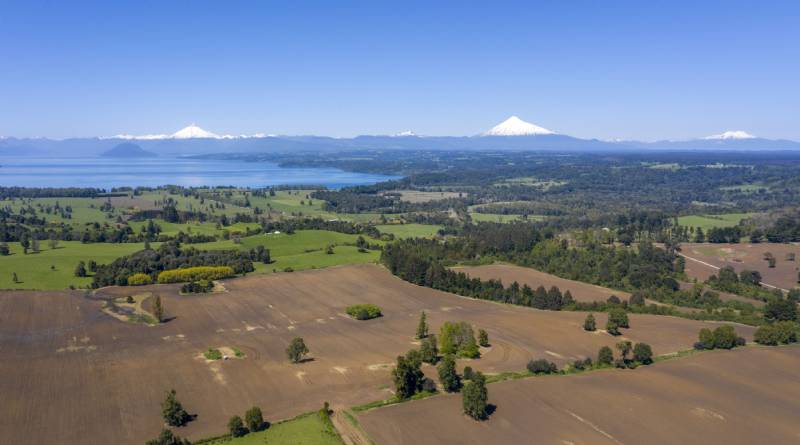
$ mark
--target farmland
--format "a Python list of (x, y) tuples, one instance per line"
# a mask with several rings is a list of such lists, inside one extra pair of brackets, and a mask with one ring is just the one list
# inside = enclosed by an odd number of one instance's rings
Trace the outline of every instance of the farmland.
[[(349, 406), (391, 397), (389, 373), (395, 356), (415, 347), (413, 336), (420, 311), (425, 310), (434, 331), (446, 320), (463, 320), (488, 331), (492, 347), (482, 349), (482, 358), (468, 362), (472, 367), (489, 373), (521, 370), (532, 357), (546, 357), (562, 365), (575, 358), (594, 355), (601, 345), (613, 345), (619, 338), (582, 331), (583, 313), (543, 311), (464, 298), (405, 283), (379, 267), (365, 264), (289, 274), (257, 275), (223, 281), (226, 292), (182, 297), (175, 285), (106, 289), (89, 299), (80, 292), (4, 292), (0, 297), (0, 313), (8, 314), (0, 325), (0, 348), (7, 358), (0, 362), (0, 386), (6, 402), (0, 407), (0, 443), (83, 443), (94, 441), (117, 443), (140, 443), (159, 432), (161, 425), (159, 405), (166, 389), (176, 388), (179, 398), (196, 419), (177, 432), (194, 440), (223, 433), (226, 419), (255, 405), (261, 406), (268, 420), (287, 419), (319, 408), (323, 401)], [(700, 327), (715, 325), (676, 318), (631, 314), (631, 329), (624, 331), (623, 338), (650, 343), (657, 355), (690, 348)], [(171, 321), (153, 327), (123, 322), (102, 313), (102, 298), (122, 297), (133, 292), (150, 292), (161, 297)], [(284, 348), (293, 336), (302, 336), (310, 347), (312, 361), (292, 366), (285, 358)], [(207, 362), (199, 355), (213, 344), (234, 347), (246, 353), (244, 359)], [(348, 305), (372, 303), (382, 307), (385, 316), (364, 322), (351, 319), (343, 312)], [(38, 428), (31, 410), (38, 410), (54, 421), (46, 428)], [(752, 329), (740, 326), (737, 331), (752, 339)], [(424, 367), (425, 374), (434, 375), (432, 368)], [(598, 314), (598, 323), (605, 323), (604, 315)]]
[[(746, 243), (733, 244), (687, 243), (682, 245), (682, 254), (688, 258), (686, 264), (686, 271), (688, 276), (703, 281), (713, 274), (717, 273), (719, 267), (731, 266), (738, 272), (745, 269), (761, 272), (763, 283), (785, 289), (790, 289), (798, 285), (798, 268), (800, 257), (800, 247), (792, 244), (761, 243), (753, 244)], [(770, 268), (764, 258), (765, 253), (771, 253), (776, 259), (775, 268)], [(798, 259), (793, 261), (788, 259), (788, 254), (795, 254)]]
[(730, 213), (728, 214), (698, 215), (682, 216), (678, 218), (678, 224), (682, 226), (694, 227), (695, 229), (700, 228), (705, 231), (715, 227), (720, 228), (737, 226), (743, 219), (750, 218), (759, 215), (756, 213)]
[(705, 443), (721, 444), (794, 443), (797, 439), (794, 417), (800, 409), (800, 388), (792, 371), (800, 361), (800, 347), (770, 349), (753, 347), (741, 350), (704, 353), (690, 357), (666, 361), (649, 367), (632, 371), (609, 370), (568, 376), (545, 377), (510, 381), (489, 385), (489, 402), (498, 407), (486, 422), (475, 422), (460, 413), (461, 397), (443, 396), (417, 402), (376, 409), (359, 415), (360, 423), (376, 443), (388, 445), (409, 443), (422, 444), (454, 443), (473, 444), (496, 443), (527, 443), (534, 436), (537, 443), (614, 444), (646, 443), (650, 444)]
[(599, 301), (605, 301), (614, 294), (621, 299), (628, 299), (631, 295), (626, 292), (562, 278), (530, 268), (500, 264), (489, 265), (473, 267), (458, 267), (453, 270), (465, 273), (471, 277), (479, 278), (483, 280), (498, 279), (502, 281), (504, 285), (509, 285), (515, 281), (522, 285), (527, 285), (533, 289), (543, 285), (547, 290), (552, 286), (556, 286), (563, 292), (569, 290), (575, 300), (584, 302)]

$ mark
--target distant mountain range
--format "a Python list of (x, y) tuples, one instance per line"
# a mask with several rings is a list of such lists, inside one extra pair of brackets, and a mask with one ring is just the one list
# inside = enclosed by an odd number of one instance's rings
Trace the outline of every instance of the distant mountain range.
[(157, 157), (157, 154), (143, 149), (143, 148), (136, 144), (128, 142), (124, 142), (117, 145), (111, 149), (101, 154), (102, 157), (121, 158), (138, 158)]
[(350, 138), (337, 138), (321, 136), (282, 136), (262, 134), (233, 136), (216, 134), (193, 124), (172, 134), (120, 135), (111, 137), (77, 138), (58, 140), (42, 138), (0, 138), (0, 156), (54, 156), (66, 157), (108, 155), (116, 156), (118, 146), (128, 141), (142, 152), (128, 147), (120, 150), (133, 156), (148, 155), (195, 155), (202, 154), (354, 150), (363, 149), (401, 150), (405, 149), (428, 150), (511, 150), (589, 152), (663, 150), (800, 150), (800, 142), (760, 138), (743, 131), (731, 131), (692, 140), (647, 142), (635, 141), (606, 141), (595, 139), (584, 139), (563, 135), (513, 116), (481, 134), (474, 136), (421, 136), (409, 131), (391, 135), (367, 135)]

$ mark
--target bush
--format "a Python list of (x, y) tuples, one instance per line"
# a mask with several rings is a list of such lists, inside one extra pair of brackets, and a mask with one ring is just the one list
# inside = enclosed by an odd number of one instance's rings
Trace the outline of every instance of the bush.
[(252, 432), (256, 432), (261, 430), (265, 427), (265, 423), (263, 417), (261, 409), (255, 406), (248, 410), (245, 414), (245, 423), (247, 424), (247, 428)]
[(592, 359), (588, 357), (582, 360), (581, 359), (577, 359), (573, 362), (572, 367), (577, 370), (581, 371), (586, 369), (590, 369), (593, 365)]
[(472, 380), (473, 376), (474, 378), (474, 373), (473, 369), (469, 366), (465, 366), (464, 370), (463, 371), (463, 379), (468, 380)]
[(215, 348), (210, 348), (202, 355), (208, 360), (221, 360), (223, 356), (220, 350)]
[(706, 328), (701, 329), (698, 334), (699, 340), (695, 345), (695, 349), (731, 349), (737, 346), (743, 346), (746, 342), (744, 338), (737, 335), (733, 326), (725, 325), (716, 328), (712, 331)]
[(152, 284), (152, 279), (149, 274), (139, 273), (131, 275), (127, 278), (127, 285), (132, 286), (147, 285)]
[(549, 374), (556, 373), (558, 370), (556, 364), (545, 359), (539, 359), (537, 360), (532, 360), (528, 362), (527, 367), (528, 371), (534, 374)]
[(443, 387), (446, 392), (457, 392), (461, 387), (461, 381), (456, 371), (455, 365), (456, 367), (455, 358), (451, 355), (447, 355), (442, 361), (437, 368), (439, 379), (443, 386)]
[(609, 322), (614, 322), (618, 327), (623, 328), (629, 328), (629, 321), (628, 316), (624, 309), (616, 308), (609, 311), (608, 318)]
[(479, 345), (482, 347), (488, 347), (490, 346), (488, 337), (488, 333), (483, 329), (479, 329), (478, 338)]
[(191, 445), (190, 441), (174, 434), (171, 430), (164, 428), (157, 439), (150, 440), (146, 442), (146, 445)]
[(427, 378), (423, 378), (422, 385), (421, 387), (423, 392), (433, 393), (437, 391), (436, 383), (431, 379), (426, 377)]
[(230, 418), (228, 424), (228, 428), (230, 433), (232, 437), (241, 437), (247, 434), (248, 432), (247, 428), (245, 428), (244, 424), (241, 418), (237, 415)]
[(376, 318), (382, 316), (381, 308), (373, 304), (359, 304), (357, 305), (353, 305), (346, 308), (346, 313), (355, 319), (360, 320), (366, 320)]
[(596, 330), (596, 320), (592, 313), (588, 314), (584, 322), (583, 329), (591, 332)]
[(233, 268), (228, 266), (199, 266), (179, 269), (166, 270), (159, 273), (157, 281), (160, 284), (186, 282), (205, 280), (211, 281), (230, 277), (235, 275)]
[(615, 336), (618, 336), (622, 334), (619, 330), (619, 325), (615, 322), (613, 320), (609, 319), (607, 322), (606, 326), (606, 330), (608, 334)]

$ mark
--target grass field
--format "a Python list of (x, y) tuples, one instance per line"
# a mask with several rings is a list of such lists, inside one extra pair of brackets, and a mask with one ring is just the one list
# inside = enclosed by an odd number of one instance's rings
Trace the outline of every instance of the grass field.
[(683, 216), (678, 218), (678, 223), (683, 226), (701, 228), (705, 231), (712, 228), (717, 227), (722, 228), (735, 226), (743, 219), (749, 218), (758, 215), (757, 213), (729, 213), (731, 214), (697, 215)]
[[(208, 222), (203, 222), (171, 223), (160, 219), (156, 219), (152, 221), (161, 227), (161, 234), (173, 236), (181, 232), (188, 234), (220, 235), (226, 230), (231, 233), (239, 232), (244, 233), (248, 227), (253, 230), (261, 226), (256, 223), (236, 223), (217, 229), (216, 223)], [(140, 232), (142, 227), (147, 226), (147, 221), (130, 221), (129, 224), (136, 233)]]
[(383, 233), (390, 233), (399, 238), (415, 238), (419, 237), (428, 238), (435, 236), (440, 228), (442, 227), (437, 225), (419, 224), (389, 224), (385, 225), (378, 225), (377, 228)]
[[(49, 249), (46, 241), (41, 241), (41, 252), (24, 255), (19, 243), (9, 243), (12, 255), (0, 257), (0, 289), (65, 289), (71, 285), (82, 287), (91, 283), (91, 277), (79, 278), (74, 276), (74, 271), (79, 261), (95, 261), (99, 264), (110, 263), (115, 259), (143, 249), (143, 243), (91, 243), (85, 244), (75, 241), (61, 241), (55, 250)], [(201, 250), (242, 249), (248, 250), (261, 244), (269, 249), (273, 260), (272, 264), (254, 263), (257, 273), (268, 273), (285, 269), (302, 270), (349, 264), (371, 263), (377, 261), (380, 253), (374, 249), (359, 253), (354, 244), (358, 236), (323, 230), (306, 230), (290, 235), (284, 234), (258, 235), (241, 238), (241, 245), (229, 240), (191, 245)], [(325, 251), (328, 245), (334, 245), (334, 253), (328, 255)], [(12, 276), (15, 271), (21, 283), (13, 283)], [(153, 247), (157, 247), (158, 243), (152, 243)]]
[(305, 444), (310, 445), (340, 445), (344, 443), (334, 429), (320, 418), (319, 413), (309, 413), (289, 420), (271, 425), (268, 429), (238, 438), (229, 438), (207, 441), (200, 441), (200, 445), (254, 445), (258, 444), (283, 445)]
[[(470, 215), (475, 222), (493, 222), (506, 223), (516, 221), (521, 221), (523, 216), (519, 215), (514, 215), (492, 214), (485, 213), (471, 212)], [(541, 217), (529, 216), (528, 219), (531, 220), (536, 220)]]
[[(79, 261), (88, 262), (93, 260), (100, 264), (108, 263), (121, 256), (130, 254), (143, 248), (143, 244), (139, 243), (111, 244), (101, 243), (85, 244), (75, 241), (60, 241), (58, 247), (54, 250), (49, 248), (46, 241), (42, 241), (42, 251), (35, 253), (23, 254), (19, 243), (8, 243), (12, 254), (8, 256), (0, 256), (0, 289), (64, 289), (71, 285), (84, 286), (91, 282), (91, 277), (81, 278), (74, 276), (74, 271)], [(13, 272), (17, 273), (20, 283), (13, 283), (12, 278)]]

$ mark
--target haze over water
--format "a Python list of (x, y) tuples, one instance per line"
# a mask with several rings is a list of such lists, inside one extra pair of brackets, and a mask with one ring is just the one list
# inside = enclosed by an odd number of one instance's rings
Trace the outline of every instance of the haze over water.
[(333, 189), (356, 185), (364, 185), (399, 178), (395, 176), (375, 174), (348, 172), (333, 168), (283, 168), (274, 163), (161, 157), (125, 159), (96, 157), (92, 158), (20, 158), (3, 160), (0, 164), (0, 186), (39, 187), (90, 187), (108, 189), (116, 187), (157, 186), (164, 185), (207, 186), (265, 187), (277, 185), (321, 185)]

